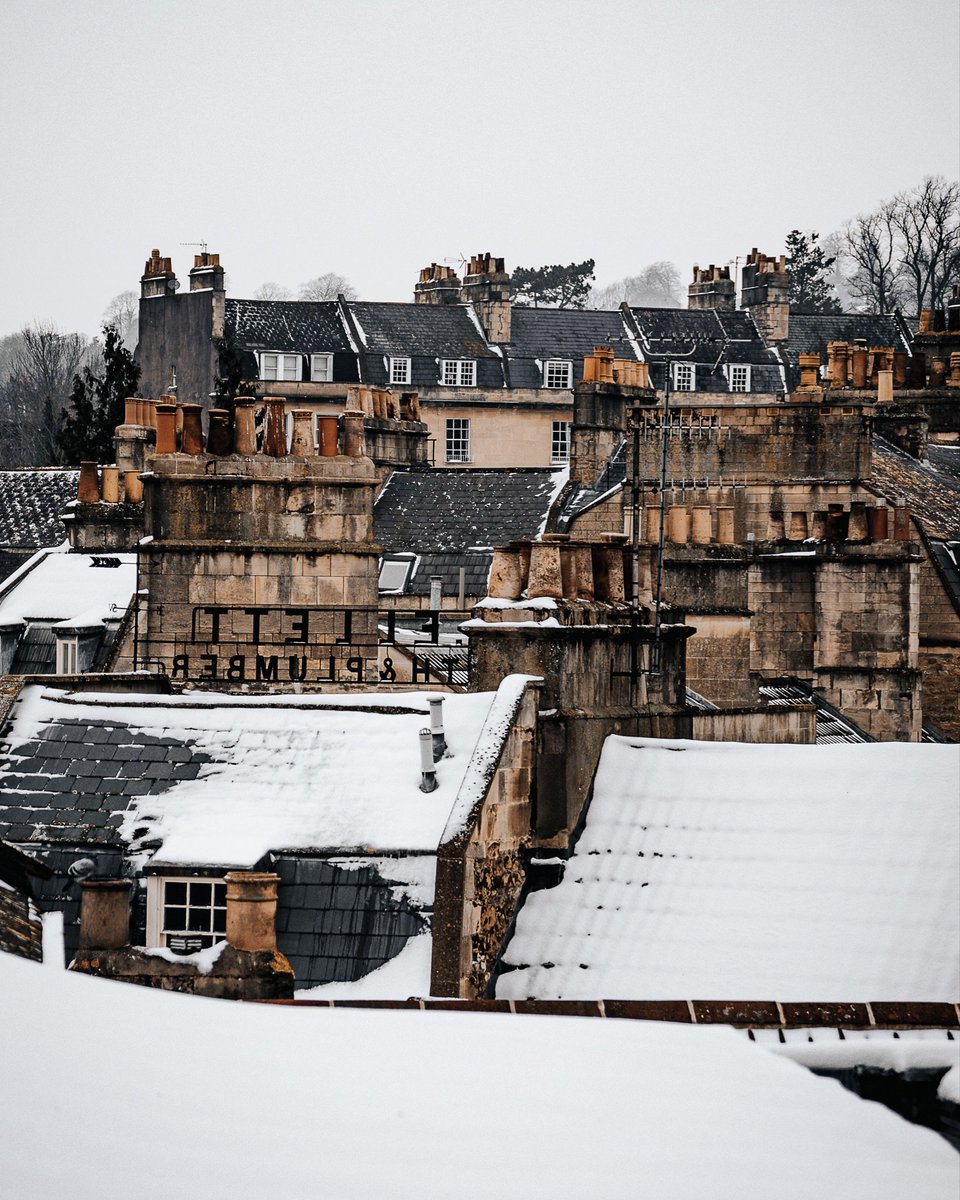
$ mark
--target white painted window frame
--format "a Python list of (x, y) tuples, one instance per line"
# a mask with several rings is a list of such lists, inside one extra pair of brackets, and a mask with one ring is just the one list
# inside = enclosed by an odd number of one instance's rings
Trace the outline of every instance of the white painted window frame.
[(543, 387), (550, 389), (561, 389), (568, 390), (572, 388), (573, 374), (573, 360), (562, 360), (550, 359), (543, 362)]
[(410, 356), (390, 356), (389, 361), (389, 383), (399, 385), (409, 385), (411, 381), (411, 374), (412, 366)]
[[(727, 367), (728, 387), (731, 392), (749, 392), (751, 389), (751, 368), (750, 364), (735, 363), (729, 363)], [(734, 386), (736, 372), (743, 372), (744, 386), (740, 387)]]
[[(332, 352), (313, 352), (310, 357), (311, 382), (333, 382), (334, 357)], [(322, 359), (323, 368), (317, 368)]]
[[(214, 937), (215, 943), (226, 940), (226, 933), (219, 935), (213, 932), (168, 930), (164, 928), (165, 887), (167, 883), (204, 884), (227, 886), (222, 876), (152, 875), (147, 877), (147, 920), (146, 941), (148, 948), (167, 948), (169, 936)], [(223, 907), (225, 915), (227, 905), (211, 905), (210, 909)], [(193, 907), (207, 907), (198, 905)]]
[(673, 374), (672, 385), (675, 392), (696, 392), (696, 364), (682, 362), (673, 364), (672, 368)]
[[(260, 351), (258, 355), (260, 378), (265, 381), (290, 382), (300, 381), (302, 377), (302, 356), (298, 354), (291, 354), (287, 352), (267, 351)], [(292, 374), (287, 374), (288, 368), (288, 363), (292, 364)], [(269, 362), (270, 358), (275, 360), (273, 366)]]
[(476, 387), (476, 360), (458, 359), (440, 359), (440, 382), (442, 386)]
[(447, 418), (445, 425), (445, 463), (471, 463), (471, 427), (470, 418)]
[(78, 638), (74, 636), (61, 637), (56, 637), (56, 674), (61, 675), (70, 675), (78, 673)]
[(571, 422), (566, 420), (554, 420), (552, 424), (551, 441), (551, 466), (562, 466), (568, 464), (570, 460), (570, 436)]

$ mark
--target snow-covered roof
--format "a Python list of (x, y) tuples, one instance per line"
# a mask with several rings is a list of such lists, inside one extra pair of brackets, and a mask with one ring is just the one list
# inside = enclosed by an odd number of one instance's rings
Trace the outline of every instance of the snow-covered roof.
[(782, 1001), (956, 1001), (960, 988), (960, 747), (895, 743), (789, 747), (611, 737), (605, 742), (585, 827), (557, 887), (531, 893), (519, 915), (496, 994), (503, 998), (765, 998)]
[(0, 600), (0, 626), (18, 624), (29, 621), (72, 622), (81, 617), (86, 624), (112, 618), (119, 620), (127, 609), (136, 587), (136, 555), (127, 553), (98, 555), (68, 552), (65, 544), (54, 549), (42, 550), (5, 582)]
[[(450, 694), (443, 699), (448, 754), (436, 764), (438, 788), (428, 795), (420, 791), (418, 731), (429, 723), (428, 694), (246, 697), (191, 691), (175, 696), (70, 692), (36, 685), (25, 689), (14, 708), (5, 768), (0, 771), (0, 832), (20, 841), (85, 839), (138, 846), (161, 842), (156, 858), (166, 863), (251, 867), (269, 850), (316, 849), (435, 852), (495, 694)], [(26, 791), (35, 831), (25, 838), (22, 826)], [(92, 815), (99, 811), (107, 816), (98, 826)]]
[[(729, 1029), (551, 1017), (287, 1007), (200, 999), (66, 972), (0, 954), (0, 992), (5, 996), (0, 1055), (10, 1085), (0, 1089), (0, 1125), (4, 1133), (3, 1193), (15, 1197), (67, 1196), (82, 1200), (131, 1194), (142, 1200), (201, 1195), (207, 1200), (268, 1195), (361, 1198), (383, 1195), (438, 1200), (490, 1192), (490, 1178), (477, 1170), (478, 1126), (496, 1159), (495, 1193), (500, 1200), (646, 1197), (805, 1200), (814, 1195), (866, 1200), (890, 1196), (956, 1200), (960, 1158), (940, 1136), (766, 1051)], [(117, 1069), (136, 1047), (136, 1069)]]

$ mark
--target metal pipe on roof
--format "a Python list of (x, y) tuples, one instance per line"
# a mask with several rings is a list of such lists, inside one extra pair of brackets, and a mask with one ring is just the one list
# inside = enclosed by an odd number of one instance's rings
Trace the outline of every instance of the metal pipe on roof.
[(433, 736), (430, 728), (424, 728), (419, 731), (419, 737), (421, 772), (422, 777), (419, 787), (422, 792), (429, 793), (435, 790), (438, 785), (434, 766), (433, 745)]
[(445, 739), (443, 719), (443, 697), (435, 697), (429, 699), (431, 721), (432, 753), (433, 762), (438, 761), (448, 749)]

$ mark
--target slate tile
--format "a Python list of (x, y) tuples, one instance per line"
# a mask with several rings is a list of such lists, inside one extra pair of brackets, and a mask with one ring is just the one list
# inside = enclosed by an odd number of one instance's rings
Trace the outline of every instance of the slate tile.
[(189, 762), (177, 762), (173, 764), (172, 776), (175, 780), (185, 782), (197, 779), (200, 773), (201, 767), (199, 763)]
[(141, 779), (129, 779), (125, 781), (123, 788), (123, 796), (128, 797), (132, 797), (143, 796), (149, 794), (150, 788), (149, 781)]
[(165, 780), (172, 779), (173, 775), (173, 769), (172, 765), (166, 762), (155, 761), (157, 762), (148, 763), (145, 767), (144, 774), (146, 778), (154, 780)]
[(139, 756), (141, 761), (146, 763), (153, 762), (160, 762), (166, 759), (167, 752), (167, 748), (162, 746), (152, 745), (144, 745), (140, 747), (140, 752)]
[(119, 761), (139, 761), (141, 750), (140, 746), (126, 744), (116, 746), (114, 753), (114, 760)]
[(186, 763), (190, 762), (192, 755), (187, 747), (174, 745), (167, 750), (166, 757), (166, 761), (173, 763)]

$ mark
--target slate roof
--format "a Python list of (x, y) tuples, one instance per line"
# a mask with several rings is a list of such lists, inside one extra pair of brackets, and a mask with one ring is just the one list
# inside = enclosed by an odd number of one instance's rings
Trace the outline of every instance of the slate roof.
[(556, 886), (527, 894), (495, 988), (498, 999), (774, 995), (782, 999), (863, 1002), (872, 999), (954, 1001), (960, 986), (960, 825), (956, 801), (960, 775), (957, 747), (898, 743), (818, 746), (770, 746), (608, 736), (604, 744), (584, 828)]
[(789, 707), (798, 704), (814, 704), (816, 708), (816, 745), (869, 743), (877, 740), (864, 731), (810, 687), (798, 679), (763, 682), (758, 690), (771, 706)]
[(0, 471), (0, 548), (35, 549), (59, 544), (66, 540), (66, 530), (59, 516), (67, 504), (76, 498), (79, 474), (77, 470), (55, 468), (49, 469)]
[(897, 351), (911, 352), (911, 332), (903, 318), (897, 314), (884, 315), (868, 314), (791, 314), (789, 318), (788, 335), (784, 350), (792, 372), (797, 372), (799, 353), (820, 353), (822, 362), (826, 362), (827, 344), (831, 341), (854, 342), (862, 339), (868, 347), (882, 347), (891, 346)]
[(602, 499), (606, 498), (611, 491), (623, 484), (626, 478), (626, 439), (623, 439), (608, 460), (594, 484), (590, 486), (580, 486), (573, 489), (566, 495), (557, 519), (556, 527), (558, 532), (566, 532), (574, 519)]
[(542, 367), (537, 365), (547, 359), (570, 360), (573, 364), (574, 382), (582, 377), (583, 358), (592, 354), (595, 346), (612, 345), (618, 358), (637, 359), (620, 311), (530, 308), (514, 306), (512, 310), (511, 341), (505, 348), (510, 386), (538, 388), (543, 386)]
[(386, 385), (388, 381), (386, 358), (390, 356), (411, 357), (411, 380), (409, 386), (413, 388), (437, 387), (439, 380), (439, 359), (476, 359), (476, 387), (500, 389), (504, 386), (503, 364), (501, 356), (489, 347), (470, 309), (462, 305), (420, 305), (413, 303), (351, 302), (349, 309), (363, 346), (364, 379), (375, 385)]
[(726, 311), (653, 308), (631, 308), (631, 313), (637, 326), (643, 356), (650, 364), (651, 381), (658, 389), (663, 387), (664, 369), (660, 361), (665, 356), (681, 359), (696, 365), (696, 392), (729, 392), (729, 387), (723, 366), (735, 363), (751, 365), (750, 392), (770, 393), (782, 391), (784, 384), (777, 355), (766, 347), (750, 313), (745, 310)]
[[(428, 908), (416, 906), (403, 886), (410, 869), (410, 860), (381, 858), (329, 859), (273, 854), (262, 866), (279, 874), (277, 920), (278, 949), (291, 961), (298, 988), (359, 979), (397, 956), (410, 938), (424, 931), (432, 909), (432, 892)], [(432, 879), (435, 867), (433, 859), (416, 859), (413, 864)]]
[(438, 468), (424, 471), (394, 470), (376, 502), (374, 513), (376, 539), (388, 552), (412, 552), (420, 554), (463, 554), (473, 547), (495, 547), (516, 538), (536, 536), (545, 519), (559, 478), (557, 469), (495, 469), (463, 470)]
[(317, 302), (231, 299), (225, 300), (225, 330), (241, 350), (272, 350), (301, 353), (343, 351), (351, 351), (351, 346), (340, 317), (336, 301)]
[(932, 445), (928, 447), (928, 461), (917, 460), (879, 435), (873, 435), (872, 469), (870, 483), (874, 490), (889, 501), (904, 500), (915, 518), (919, 521), (928, 537), (940, 540), (960, 540), (960, 447)]
[(459, 591), (459, 573), (461, 566), (465, 571), (465, 597), (481, 597), (486, 596), (492, 553), (480, 551), (468, 552), (421, 553), (406, 589), (406, 594), (421, 596), (431, 594), (431, 576), (439, 576), (441, 581), (441, 594), (446, 597), (457, 596)]

